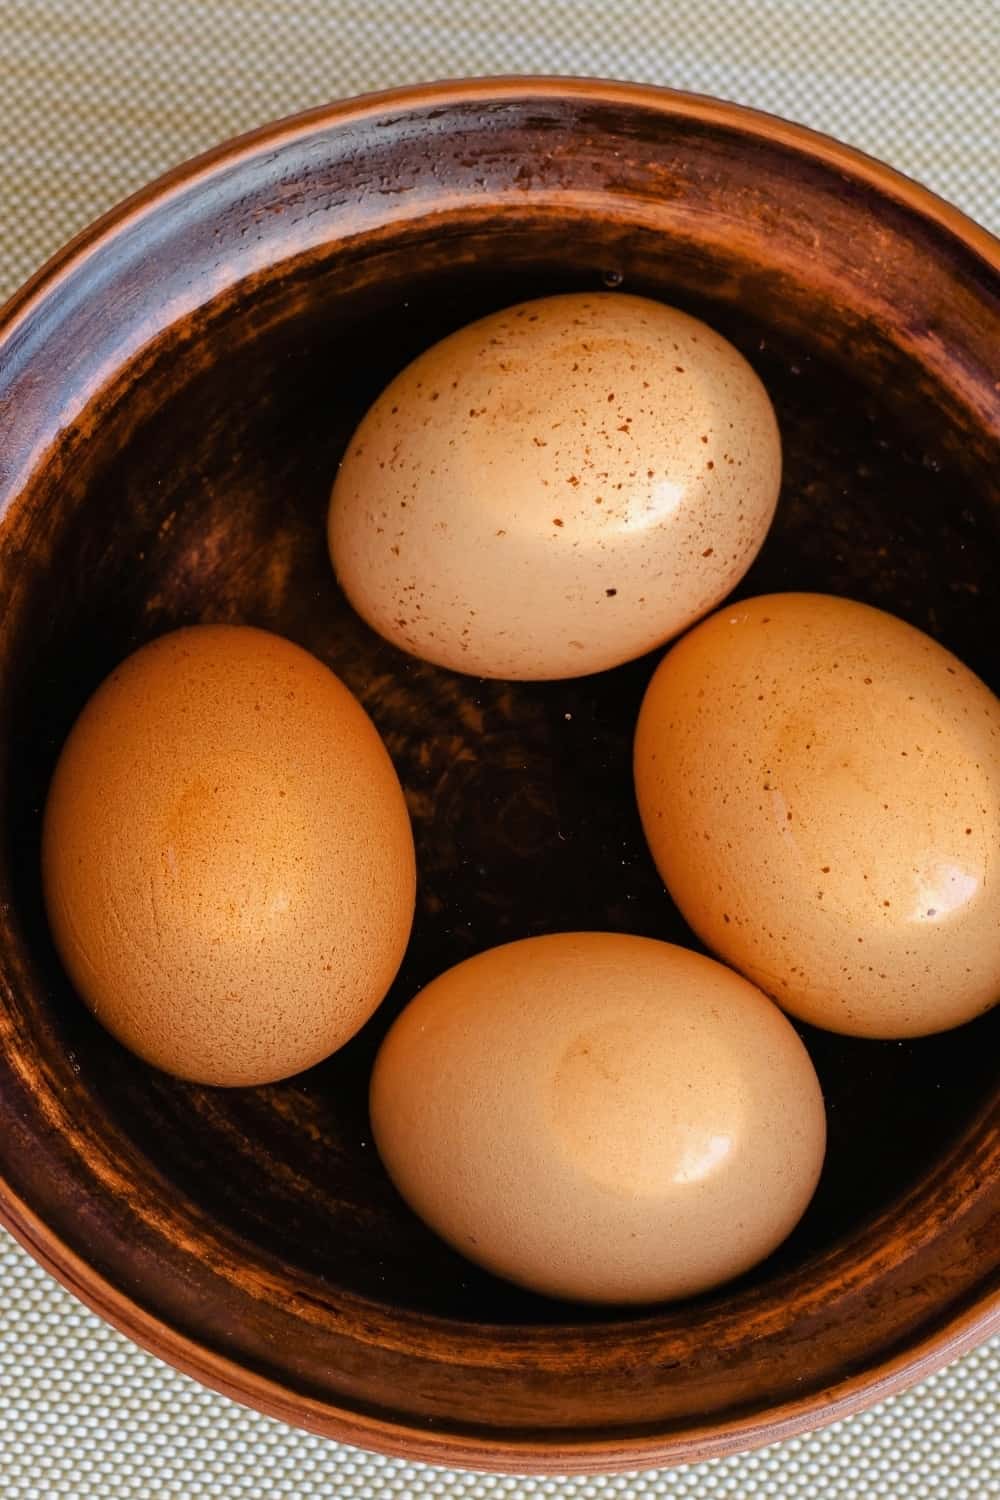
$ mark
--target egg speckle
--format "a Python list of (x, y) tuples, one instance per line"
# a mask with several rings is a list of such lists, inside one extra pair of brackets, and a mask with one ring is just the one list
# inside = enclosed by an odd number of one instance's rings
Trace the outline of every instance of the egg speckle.
[(738, 350), (703, 323), (652, 300), (616, 293), (558, 295), (519, 305), (471, 324), (439, 342), (409, 365), (371, 406), (348, 447), (330, 498), (329, 545), (337, 575), (351, 603), (374, 628), (407, 652), (464, 673), (519, 679), (563, 678), (604, 670), (641, 654), (675, 635), (725, 597), (753, 561), (771, 521), (780, 484), (780, 442), (773, 410), (762, 384)]
[(646, 836), (663, 880), (690, 925), (713, 950), (803, 1019), (837, 1032), (884, 1038), (916, 1036), (957, 1026), (989, 1008), (1000, 995), (1000, 704), (985, 685), (933, 639), (887, 613), (843, 598), (787, 593), (745, 601), (719, 611), (670, 650), (653, 677), (640, 712), (635, 744), (636, 791)]
[(423, 990), (393, 1025), (378, 1055), (371, 1086), (371, 1119), (379, 1154), (401, 1194), (426, 1222), (457, 1249), (496, 1274), (551, 1296), (597, 1302), (642, 1302), (690, 1295), (739, 1274), (771, 1251), (791, 1231), (813, 1194), (825, 1151), (825, 1115), (820, 1088), (806, 1049), (779, 1009), (747, 981), (709, 958), (654, 940), (612, 933), (574, 933), (527, 939), (490, 950), (451, 968)]
[(387, 752), (362, 706), (321, 662), (288, 640), (248, 627), (206, 626), (172, 632), (133, 654), (100, 686), (76, 722), (59, 759), (46, 806), (42, 853), (46, 904), (55, 941), (75, 987), (99, 1020), (124, 1044), (162, 1069), (199, 1082), (230, 1085), (270, 1082), (315, 1064), (354, 1034), (386, 993), (406, 947), (414, 907), (415, 877), (413, 842), (403, 795)]

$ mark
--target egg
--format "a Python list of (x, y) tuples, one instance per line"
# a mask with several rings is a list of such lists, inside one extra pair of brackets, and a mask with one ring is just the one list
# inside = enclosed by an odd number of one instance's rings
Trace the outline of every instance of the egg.
[(633, 1303), (688, 1296), (737, 1275), (765, 1256), (788, 1235), (813, 1195), (825, 1152), (825, 1111), (818, 1081), (806, 1049), (781, 1011), (751, 984), (711, 959), (662, 942), (623, 934), (586, 932), (530, 938), (481, 953), (440, 975), (413, 1000), (389, 1031), (376, 1060), (370, 1095), (372, 1126), (379, 1154), (399, 1192), (420, 1217), (457, 1250), (497, 1275), (552, 1297), (590, 1302)]
[(746, 601), (721, 609), (669, 650), (649, 685), (638, 720), (634, 760), (636, 793), (646, 837), (662, 878), (688, 923), (707, 945), (798, 1017), (833, 1031), (881, 1039), (919, 1036), (957, 1026), (986, 1010), (1000, 997), (1000, 702), (957, 658), (925, 634), (885, 612), (842, 598), (790, 592)]
[(272, 1081), (308, 1068), (343, 1044), (369, 1017), (391, 984), (407, 944), (415, 903), (415, 853), (403, 794), (387, 751), (367, 714), (341, 681), (316, 658), (288, 640), (245, 626), (202, 626), (167, 634), (129, 656), (103, 683), (78, 717), (59, 758), (45, 809), (42, 850), (44, 892), (53, 937), (69, 976), (94, 1015), (126, 1046), (166, 1072), (207, 1084), (242, 1085)]
[(372, 627), (401, 649), (451, 670), (487, 677), (519, 679), (569, 678), (614, 667), (667, 641), (724, 598), (746, 571), (763, 542), (778, 499), (781, 465), (779, 433), (771, 403), (758, 377), (734, 346), (702, 322), (650, 299), (615, 292), (554, 296), (520, 304), (464, 327), (420, 355), (390, 384), (366, 414), (347, 449), (330, 497), (329, 546), (335, 570), (349, 601)]

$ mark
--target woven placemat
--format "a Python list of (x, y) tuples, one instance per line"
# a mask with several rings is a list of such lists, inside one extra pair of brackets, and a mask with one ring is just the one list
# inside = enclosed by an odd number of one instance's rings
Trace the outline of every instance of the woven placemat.
[[(993, 231), (1000, 230), (1000, 5), (997, 0), (869, 0), (816, 4), (799, 0), (422, 0), (2, 0), (0, 10), (0, 299), (91, 218), (175, 162), (267, 119), (365, 90), (434, 78), (520, 72), (600, 75), (660, 83), (732, 98), (805, 122), (880, 156), (947, 196)], [(394, 1495), (476, 1500), (489, 1496), (550, 1496), (560, 1500), (610, 1500), (611, 1496), (777, 1497), (781, 1500), (1000, 1500), (1000, 1338), (911, 1391), (821, 1432), (748, 1455), (675, 1470), (607, 1478), (500, 1478), (455, 1473), (376, 1457), (298, 1432), (212, 1394), (138, 1350), (84, 1309), (0, 1232), (0, 1493), (4, 1500), (203, 1500), (385, 1499)]]

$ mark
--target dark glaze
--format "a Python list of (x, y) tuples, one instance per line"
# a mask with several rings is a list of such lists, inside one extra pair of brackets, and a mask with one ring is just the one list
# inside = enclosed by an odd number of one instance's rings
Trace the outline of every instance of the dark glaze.
[[(408, 659), (369, 632), (339, 596), (325, 551), (325, 507), (338, 456), (369, 400), (411, 356), (466, 320), (528, 296), (619, 283), (707, 318), (747, 354), (773, 397), (784, 437), (785, 477), (776, 526), (740, 593), (792, 588), (844, 593), (894, 611), (940, 639), (1000, 687), (1000, 509), (992, 472), (1000, 408), (990, 366), (1000, 334), (995, 246), (891, 174), (772, 121), (672, 96), (608, 86), (486, 85), (348, 109), (334, 131), (322, 117), (229, 152), (179, 196), (138, 204), (101, 249), (40, 284), (0, 352), (0, 413), (11, 433), (0, 453), (0, 807), (0, 1214), (52, 1270), (133, 1336), (214, 1385), (288, 1419), (375, 1447), (488, 1468), (633, 1468), (767, 1441), (863, 1403), (984, 1334), (994, 1316), (999, 1209), (996, 1062), (999, 1012), (957, 1032), (908, 1044), (863, 1042), (802, 1029), (828, 1098), (831, 1148), (818, 1195), (792, 1239), (743, 1281), (687, 1304), (619, 1315), (548, 1302), (494, 1280), (448, 1251), (403, 1208), (378, 1164), (366, 1123), (367, 1072), (385, 1027), (420, 984), (475, 950), (527, 934), (593, 926), (693, 942), (661, 887), (641, 836), (630, 783), (631, 726), (655, 657), (594, 678), (551, 684), (480, 683)], [(421, 881), (414, 938), (395, 989), (369, 1026), (335, 1058), (286, 1084), (234, 1093), (193, 1087), (155, 1073), (118, 1047), (71, 994), (47, 938), (38, 880), (39, 814), (58, 747), (84, 700), (112, 666), (143, 640), (192, 621), (242, 621), (284, 632), (324, 658), (362, 698), (390, 747), (413, 813)], [(58, 430), (67, 398), (82, 400), (80, 416)]]

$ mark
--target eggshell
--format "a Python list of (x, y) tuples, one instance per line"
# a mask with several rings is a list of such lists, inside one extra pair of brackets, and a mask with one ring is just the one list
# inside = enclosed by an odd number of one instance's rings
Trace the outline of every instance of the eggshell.
[(375, 1144), (392, 1179), (412, 1208), (456, 1249), (496, 1274), (554, 1297), (601, 1302), (640, 1302), (690, 1295), (736, 1275), (770, 1252), (790, 1232), (814, 1192), (825, 1149), (825, 1114), (819, 1085), (806, 1049), (782, 1013), (754, 987), (713, 960), (658, 941), (612, 933), (575, 933), (528, 939), (489, 950), (449, 970), (424, 989), (396, 1021), (378, 1055), (370, 1091)]
[(414, 909), (415, 865), (411, 830), (401, 788), (377, 731), (355, 697), (321, 662), (288, 640), (246, 627), (208, 626), (176, 631), (140, 649), (113, 672), (87, 704), (62, 750), (46, 805), (42, 852), (45, 895), (52, 932), (68, 973), (95, 1016), (125, 1045), (162, 1069), (204, 1083), (235, 1085), (268, 1082), (310, 1067), (352, 1036), (384, 997), (405, 950)]
[(1000, 704), (984, 684), (934, 640), (890, 614), (845, 599), (792, 593), (747, 600), (720, 610), (671, 649), (652, 679), (640, 712), (635, 743), (636, 790), (645, 833), (662, 878), (688, 922), (706, 943), (797, 1016), (834, 1031), (885, 1039), (917, 1036), (954, 1027), (986, 1010), (1000, 995)]
[(571, 678), (615, 666), (663, 643), (721, 600), (741, 577), (760, 548), (774, 511), (780, 482), (780, 441), (772, 406), (758, 377), (735, 348), (703, 323), (659, 302), (622, 293), (561, 295), (524, 303), (467, 326), (426, 351), (398, 376), (371, 407), (349, 445), (333, 489), (329, 517), (331, 559), (348, 598), (368, 623), (400, 648), (440, 665), (475, 675), (524, 679)]

